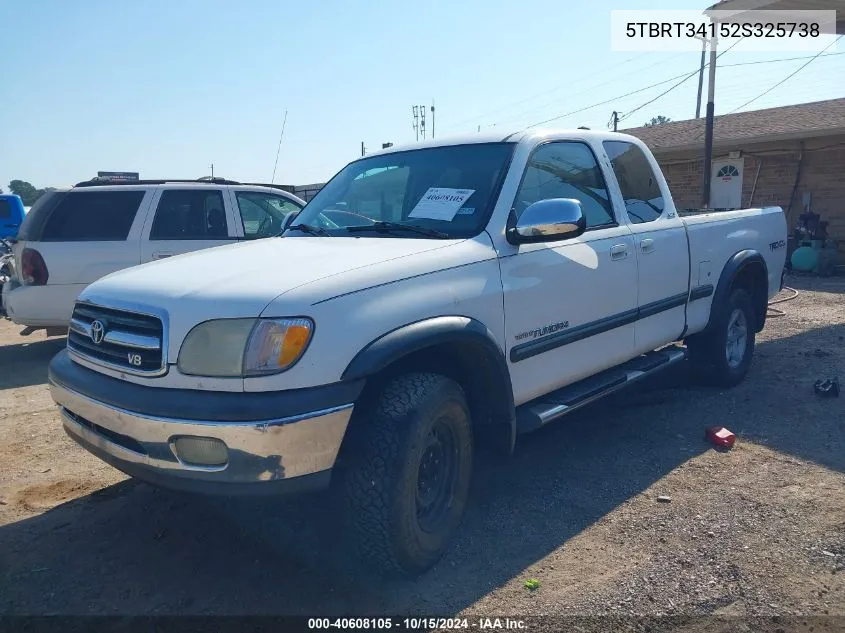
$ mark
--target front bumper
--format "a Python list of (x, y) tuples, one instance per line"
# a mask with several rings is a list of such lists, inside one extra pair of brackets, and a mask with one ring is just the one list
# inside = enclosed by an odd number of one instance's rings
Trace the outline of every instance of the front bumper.
[[(325, 388), (326, 407), (263, 419), (224, 421), (215, 416), (168, 417), (146, 411), (131, 410), (114, 403), (115, 390), (105, 391), (100, 398), (93, 392), (112, 382), (119, 383), (118, 395), (129, 403), (140, 402), (153, 391), (163, 393), (167, 400), (182, 399), (183, 408), (195, 402), (199, 413), (209, 413), (215, 399), (262, 397), (267, 394), (228, 394), (144, 387), (98, 374), (71, 361), (63, 350), (51, 363), (49, 380), (52, 397), (61, 408), (65, 430), (72, 439), (103, 460), (127, 474), (160, 486), (216, 494), (268, 494), (323, 487), (327, 484), (353, 409), (353, 402), (331, 402), (340, 396), (348, 397), (349, 389), (331, 385)], [(225, 463), (208, 466), (188, 461), (179, 452), (176, 441), (186, 438), (211, 438), (225, 444)], [(309, 390), (309, 401), (314, 399), (313, 390)], [(361, 391), (353, 385), (352, 393)]]

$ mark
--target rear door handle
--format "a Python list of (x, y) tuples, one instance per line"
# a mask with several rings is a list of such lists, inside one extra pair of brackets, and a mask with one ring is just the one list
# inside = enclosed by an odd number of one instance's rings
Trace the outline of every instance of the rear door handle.
[(647, 238), (640, 241), (641, 253), (645, 254), (652, 253), (655, 249), (654, 243), (653, 239)]
[(169, 257), (173, 255), (173, 253), (168, 251), (157, 251), (152, 254), (152, 259), (157, 260), (157, 259), (161, 259)]
[(620, 260), (626, 258), (628, 254), (628, 248), (626, 244), (618, 244), (611, 247), (610, 252), (611, 260)]

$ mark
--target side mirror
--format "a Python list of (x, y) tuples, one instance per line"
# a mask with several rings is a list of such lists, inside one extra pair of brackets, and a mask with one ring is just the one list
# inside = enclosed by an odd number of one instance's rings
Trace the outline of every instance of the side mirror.
[(297, 216), (299, 215), (300, 211), (296, 211), (290, 213), (284, 218), (281, 229), (280, 234), (285, 232), (293, 223)]
[(583, 214), (580, 201), (575, 199), (557, 198), (538, 201), (528, 206), (517, 221), (515, 226), (508, 229), (507, 234), (508, 241), (515, 244), (554, 241), (580, 236), (586, 229), (586, 220)]

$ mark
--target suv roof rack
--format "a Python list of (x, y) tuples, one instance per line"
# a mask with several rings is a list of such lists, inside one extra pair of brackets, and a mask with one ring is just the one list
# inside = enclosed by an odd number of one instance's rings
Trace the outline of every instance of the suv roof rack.
[(243, 183), (241, 184), (252, 186), (257, 186), (278, 189), (284, 191), (288, 193), (294, 193), (294, 187), (289, 185), (274, 184), (268, 183)]
[(78, 183), (73, 187), (88, 187), (103, 186), (126, 185), (147, 185), (177, 183), (212, 184), (219, 185), (240, 185), (240, 182), (221, 178), (210, 178), (206, 177), (197, 179), (173, 179), (151, 180), (136, 180), (132, 181), (122, 180), (94, 179)]

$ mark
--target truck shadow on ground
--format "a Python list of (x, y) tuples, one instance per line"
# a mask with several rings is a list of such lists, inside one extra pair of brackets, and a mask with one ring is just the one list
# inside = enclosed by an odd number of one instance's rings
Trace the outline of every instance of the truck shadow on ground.
[(55, 508), (39, 516), (0, 528), (1, 612), (35, 614), (65, 613), (122, 614), (361, 614), (454, 613), (469, 606), (563, 544), (691, 458), (712, 449), (703, 439), (704, 428), (723, 423), (741, 438), (845, 472), (845, 430), (840, 399), (821, 399), (812, 392), (814, 379), (843, 372), (845, 326), (837, 325), (758, 345), (758, 357), (749, 379), (733, 390), (726, 391), (690, 386), (684, 370), (661, 376), (635, 393), (624, 393), (524, 438), (510, 460), (482, 457), (476, 467), (470, 509), (454, 547), (437, 567), (419, 580), (387, 581), (368, 575), (350, 553), (329, 495), (275, 500), (226, 500), (182, 495), (127, 481)]
[(29, 342), (24, 339), (22, 343), (0, 346), (0, 390), (43, 384), (47, 383), (47, 369), (49, 362), (66, 344), (66, 337), (47, 338)]

